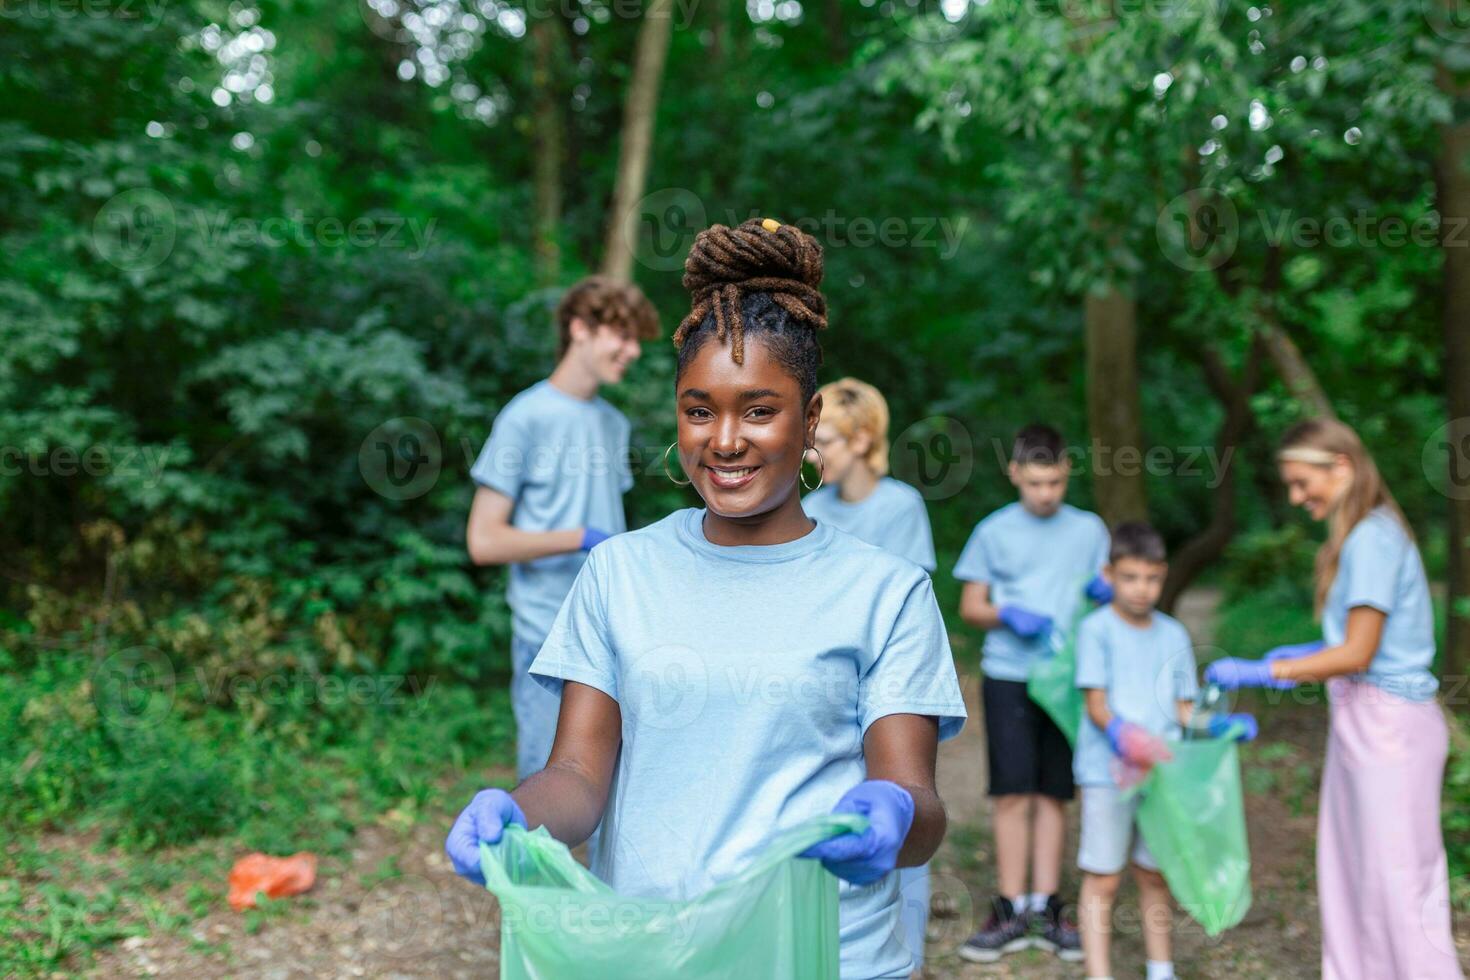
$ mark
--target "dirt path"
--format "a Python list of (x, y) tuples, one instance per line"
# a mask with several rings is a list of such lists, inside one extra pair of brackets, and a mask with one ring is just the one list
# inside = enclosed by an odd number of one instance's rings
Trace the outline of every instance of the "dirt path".
[[(186, 978), (244, 976), (282, 980), (337, 977), (431, 978), (487, 977), (497, 975), (498, 919), (491, 896), (453, 877), (441, 850), (448, 815), (403, 827), (390, 823), (363, 829), (349, 860), (324, 864), (317, 889), (263, 918), (251, 919), (222, 908), (179, 930), (126, 941), (100, 954), (94, 975)], [(1325, 714), (1311, 709), (1262, 714), (1262, 739), (1245, 751), (1248, 820), (1253, 856), (1254, 906), (1241, 926), (1212, 941), (1187, 919), (1176, 920), (1176, 961), (1181, 978), (1293, 980), (1317, 977), (1319, 939), (1313, 863), (1317, 783), (1323, 746)], [(930, 919), (929, 975), (944, 978), (1049, 978), (1082, 976), (1081, 970), (1034, 949), (985, 967), (962, 962), (954, 951), (983, 921), (994, 883), (985, 782), (985, 747), (978, 707), (978, 679), (963, 678), (971, 720), (961, 735), (941, 746), (938, 779), (950, 813), (950, 835), (933, 865), (934, 902), (950, 914)], [(1144, 959), (1131, 885), (1124, 885), (1117, 915), (1114, 964), (1117, 977), (1142, 976)], [(1185, 596), (1178, 613), (1200, 645), (1208, 645), (1217, 595), (1202, 589)], [(1470, 972), (1470, 942), (1461, 939), (1461, 959)], [(1076, 895), (1076, 875), (1069, 872), (1066, 889)], [(1067, 853), (1075, 855), (1075, 828)]]

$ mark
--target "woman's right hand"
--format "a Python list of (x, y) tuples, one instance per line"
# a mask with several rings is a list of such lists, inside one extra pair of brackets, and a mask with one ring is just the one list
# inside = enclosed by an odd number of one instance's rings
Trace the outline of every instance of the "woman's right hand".
[(501, 839), (505, 826), (512, 824), (527, 828), (526, 818), (510, 792), (493, 788), (480, 791), (461, 812), (454, 823), (446, 840), (445, 849), (456, 873), (478, 884), (485, 884), (480, 868), (479, 843), (495, 844)]

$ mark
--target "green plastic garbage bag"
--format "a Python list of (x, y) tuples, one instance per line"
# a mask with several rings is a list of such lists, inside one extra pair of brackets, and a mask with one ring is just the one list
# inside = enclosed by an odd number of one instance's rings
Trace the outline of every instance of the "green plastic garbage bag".
[(1061, 730), (1071, 745), (1075, 747), (1085, 710), (1084, 695), (1075, 683), (1076, 663), (1076, 652), (1075, 648), (1079, 616), (1068, 632), (1053, 630), (1049, 640), (1052, 653), (1033, 664), (1027, 683), (1027, 692), (1030, 699), (1042, 708)]
[(837, 881), (818, 861), (795, 856), (815, 843), (850, 830), (860, 832), (868, 825), (865, 816), (843, 814), (817, 817), (779, 834), (745, 871), (686, 902), (621, 896), (577, 862), (566, 847), (542, 827), (530, 832), (512, 825), (496, 845), (481, 844), (482, 873), (501, 906), (501, 980), (639, 980), (701, 978), (737, 980), (837, 980), (839, 962)]
[(1138, 826), (1178, 904), (1213, 937), (1239, 923), (1251, 906), (1250, 864), (1237, 745), (1232, 737), (1168, 743), (1174, 759), (1156, 765), (1138, 789), (1143, 795), (1137, 811)]

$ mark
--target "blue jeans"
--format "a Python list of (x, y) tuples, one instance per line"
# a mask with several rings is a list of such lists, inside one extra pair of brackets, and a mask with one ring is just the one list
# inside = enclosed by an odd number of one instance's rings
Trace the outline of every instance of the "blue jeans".
[(540, 648), (540, 642), (532, 643), (514, 635), (511, 642), (512, 674), (510, 687), (512, 707), (517, 729), (517, 774), (520, 781), (545, 767), (553, 744), (561, 699), (547, 691), (529, 674), (529, 668)]

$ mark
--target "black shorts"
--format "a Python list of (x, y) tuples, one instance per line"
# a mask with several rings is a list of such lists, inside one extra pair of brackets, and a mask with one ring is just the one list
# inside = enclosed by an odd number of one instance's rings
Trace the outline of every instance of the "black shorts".
[(1041, 707), (1029, 698), (1026, 683), (986, 678), (982, 682), (982, 703), (984, 713), (989, 771), (989, 795), (1039, 794), (1065, 801), (1074, 798), (1073, 760), (1071, 748), (1064, 734)]

